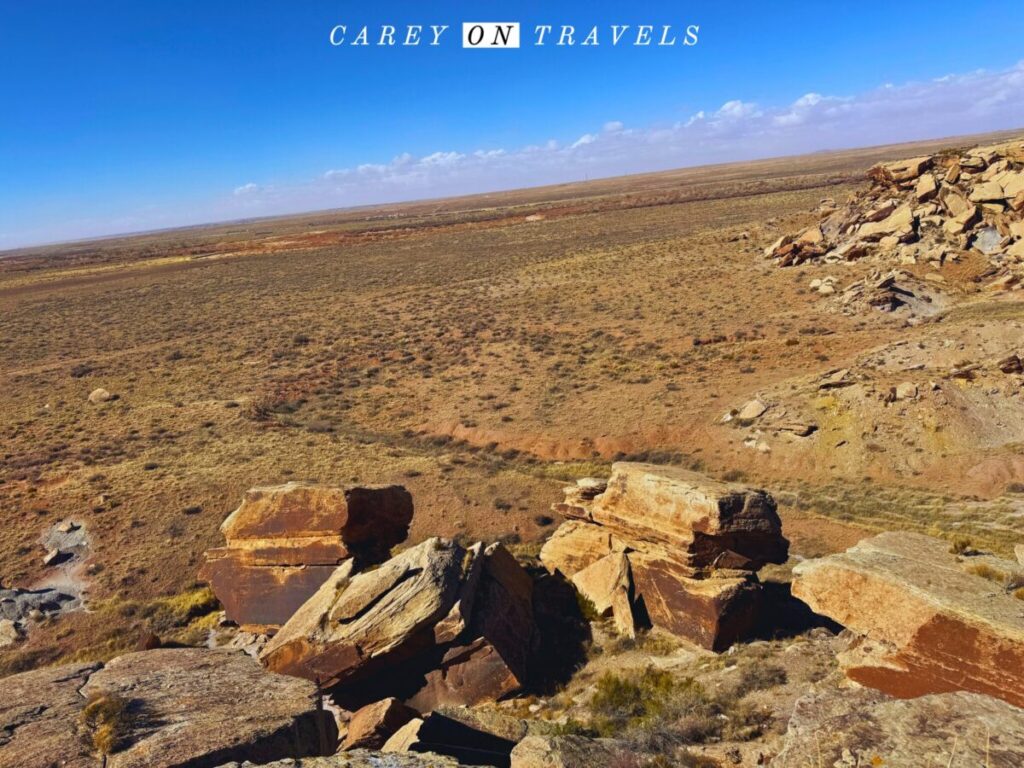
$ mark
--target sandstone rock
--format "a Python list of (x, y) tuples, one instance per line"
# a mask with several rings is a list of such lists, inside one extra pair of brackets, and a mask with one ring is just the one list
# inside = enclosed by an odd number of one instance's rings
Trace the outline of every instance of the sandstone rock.
[(507, 768), (510, 764), (510, 754), (515, 744), (510, 740), (476, 729), (438, 713), (432, 713), (413, 720), (400, 729), (387, 741), (382, 749), (382, 753), (434, 752), (456, 758), (461, 765), (491, 765)]
[(465, 633), (451, 643), (437, 667), (425, 675), (426, 683), (408, 702), (422, 711), (432, 710), (443, 705), (474, 705), (488, 701), (495, 701), (517, 692), (526, 684), (534, 648), (533, 583), (529, 576), (501, 544), (492, 544), (484, 552), (482, 570)]
[(756, 621), (761, 589), (754, 572), (768, 562), (785, 562), (788, 549), (772, 499), (767, 493), (738, 485), (723, 483), (680, 468), (616, 462), (605, 492), (586, 502), (576, 500), (568, 506), (576, 518), (565, 523), (541, 549), (541, 561), (550, 572), (558, 571), (571, 578), (576, 589), (592, 601), (599, 614), (611, 613), (621, 635), (634, 636), (638, 623), (656, 625), (708, 648), (721, 650), (750, 631)]
[(606, 740), (585, 738), (581, 736), (568, 735), (551, 737), (537, 736), (529, 736), (519, 742), (511, 752), (511, 768), (589, 768), (611, 765), (622, 751), (616, 743)]
[(741, 423), (748, 423), (754, 421), (765, 413), (769, 409), (767, 405), (758, 399), (754, 399), (746, 403), (737, 414), (737, 417)]
[[(625, 544), (618, 540), (607, 529), (576, 520), (569, 520), (557, 529), (542, 547), (539, 557), (551, 573), (557, 571), (570, 580), (580, 571), (612, 552), (625, 550)], [(561, 505), (555, 505), (555, 510), (560, 510)], [(584, 509), (583, 514), (588, 514)]]
[(358, 565), (377, 562), (386, 557), (390, 548), (404, 539), (414, 511), (410, 494), (400, 486), (341, 488), (293, 482), (281, 486), (250, 489), (241, 504), (221, 525), (227, 546), (209, 550), (199, 576), (209, 581), (230, 618), (251, 631), (260, 632), (280, 626), (302, 605), (346, 558), (355, 558)]
[(101, 665), (93, 663), (51, 667), (0, 678), (0, 768), (51, 768), (58, 765), (68, 768), (95, 768), (97, 761), (82, 738), (75, 733), (75, 727), (86, 700), (79, 694), (79, 689)]
[(593, 603), (599, 615), (611, 615), (620, 634), (634, 639), (636, 635), (636, 624), (632, 606), (633, 602), (633, 585), (629, 560), (623, 551), (608, 554), (574, 575), (572, 582), (576, 589)]
[(912, 382), (901, 382), (895, 389), (895, 396), (897, 400), (911, 400), (917, 398), (918, 394), (918, 390), (917, 385)]
[(814, 245), (822, 243), (824, 240), (824, 236), (820, 227), (817, 225), (806, 230), (797, 238), (797, 242), (801, 243)]
[(917, 200), (923, 202), (931, 199), (938, 193), (938, 187), (935, 178), (932, 174), (927, 173), (920, 176), (915, 187), (915, 196)]
[(88, 401), (93, 404), (98, 404), (107, 402), (113, 399), (113, 395), (107, 390), (103, 388), (96, 388), (88, 395)]
[(1006, 193), (998, 182), (992, 181), (988, 181), (975, 186), (968, 197), (971, 202), (979, 203), (1001, 201), (1006, 198)]
[(798, 564), (794, 570), (793, 594), (817, 612), (828, 616), (857, 634), (841, 661), (848, 678), (899, 697), (963, 690), (995, 696), (1024, 707), (1024, 618), (1019, 601), (1009, 593), (1004, 583), (1018, 568), (1007, 560), (994, 569), (991, 557), (981, 565), (951, 553), (947, 542), (912, 533), (886, 533), (861, 542), (844, 553)]
[(1024, 365), (1019, 356), (1015, 354), (1011, 354), (997, 362), (997, 366), (1002, 373), (1007, 374), (1017, 374), (1024, 373)]
[(199, 649), (166, 649), (127, 654), (108, 663), (48, 668), (0, 679), (0, 766), (6, 768), (48, 768), (54, 765), (92, 767), (98, 763), (82, 733), (81, 712), (92, 695), (128, 700), (130, 717), (121, 747), (109, 755), (106, 765), (110, 768), (156, 768), (189, 765), (213, 765), (232, 760), (252, 760), (262, 763), (281, 758), (334, 752), (337, 736), (332, 717), (315, 710), (313, 684), (265, 672), (255, 661), (240, 653)]
[(620, 462), (614, 464), (606, 492), (595, 498), (590, 510), (590, 519), (621, 539), (630, 543), (643, 542), (664, 546), (686, 567), (710, 566), (723, 551), (729, 550), (749, 559), (755, 568), (770, 562), (784, 562), (788, 554), (774, 500), (768, 493), (738, 484), (722, 482), (682, 468), (638, 463)]
[(915, 219), (910, 205), (904, 205), (894, 211), (889, 217), (877, 222), (867, 222), (860, 227), (857, 232), (858, 238), (865, 241), (876, 241), (887, 236), (895, 237), (899, 242), (903, 242), (914, 234)]
[(974, 206), (947, 220), (943, 227), (946, 232), (952, 235), (957, 235), (969, 231), (977, 222), (981, 220), (981, 215), (979, 209)]
[(21, 637), (21, 631), (15, 622), (9, 619), (0, 619), (0, 648), (4, 648), (12, 645), (18, 641)]
[(341, 750), (366, 749), (379, 750), (392, 735), (408, 722), (419, 717), (419, 712), (403, 704), (394, 698), (389, 698), (364, 706), (354, 713), (348, 725), (348, 731), (341, 746)]
[(321, 590), (288, 621), (268, 644), (261, 655), (261, 660), (272, 670), (313, 680), (320, 679), (324, 686), (331, 687), (367, 670), (370, 663), (392, 655), (401, 658), (422, 645), (435, 624), (449, 612), (458, 595), (465, 550), (451, 541), (433, 538), (398, 555), (374, 570), (356, 575), (339, 583), (337, 593), (333, 595)]
[(902, 183), (915, 180), (932, 165), (932, 157), (918, 157), (904, 160), (882, 164), (871, 170), (884, 178), (897, 183)]
[(691, 571), (663, 553), (638, 551), (629, 554), (639, 613), (647, 615), (651, 624), (713, 651), (723, 651), (753, 630), (758, 617), (760, 585), (751, 574), (742, 572), (716, 573), (709, 578), (695, 578)]
[(772, 768), (805, 768), (809, 766), (859, 766), (882, 765), (893, 768), (920, 768), (924, 766), (976, 765), (991, 768), (1015, 768), (1024, 754), (1024, 711), (993, 698), (961, 692), (926, 696), (910, 700), (897, 700), (868, 689), (847, 689), (810, 693), (797, 701), (788, 728), (782, 750), (771, 762)]
[(393, 684), (396, 690), (419, 680), (418, 689), (402, 691), (408, 702), (422, 711), (444, 704), (472, 704), (500, 698), (519, 690), (527, 679), (533, 645), (532, 580), (502, 545), (467, 550), (448, 540), (433, 538), (402, 553), (369, 572), (352, 575), (351, 568), (340, 570), (288, 621), (262, 651), (261, 659), (270, 669), (319, 681), (325, 686), (356, 698), (374, 689), (366, 681), (371, 680), (377, 688)]

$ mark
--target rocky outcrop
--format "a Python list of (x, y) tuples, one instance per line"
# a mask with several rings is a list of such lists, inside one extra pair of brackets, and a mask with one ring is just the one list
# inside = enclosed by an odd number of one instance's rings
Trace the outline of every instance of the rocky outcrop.
[(923, 259), (940, 264), (973, 249), (989, 259), (993, 284), (1017, 285), (1024, 272), (1024, 145), (1020, 141), (881, 164), (868, 173), (872, 186), (843, 205), (825, 205), (821, 222), (799, 236), (785, 235), (766, 249), (765, 255), (784, 267), (812, 261), (835, 263), (870, 257), (885, 262), (907, 264)]
[[(432, 753), (382, 754), (376, 751), (360, 749), (328, 757), (317, 757), (297, 759), (288, 759), (259, 764), (259, 768), (456, 768), (461, 764), (453, 758)], [(257, 768), (257, 764), (249, 762), (240, 763), (234, 762), (222, 765), (218, 768)]]
[(347, 751), (357, 749), (380, 749), (388, 739), (405, 724), (420, 716), (417, 711), (403, 704), (392, 697), (366, 705), (354, 713), (348, 724), (348, 730), (340, 748)]
[(532, 605), (532, 581), (502, 545), (463, 547), (449, 540), (432, 538), (400, 554), (371, 571), (353, 575), (351, 566), (346, 564), (288, 621), (262, 651), (261, 659), (270, 669), (319, 681), (343, 697), (361, 697), (375, 693), (399, 696), (423, 712), (445, 703), (470, 704), (501, 698), (519, 690), (527, 680), (535, 633)]
[(809, 766), (861, 766), (882, 765), (892, 768), (919, 768), (923, 766), (975, 765), (990, 768), (1017, 768), (1024, 753), (1024, 711), (993, 698), (964, 692), (930, 695), (910, 700), (898, 700), (869, 689), (842, 689), (806, 695), (796, 703), (780, 753), (770, 761), (772, 768), (805, 768)]
[(542, 548), (541, 559), (550, 572), (559, 572), (593, 603), (599, 614), (612, 615), (620, 632), (631, 636), (637, 623), (649, 622), (711, 649), (722, 650), (751, 629), (756, 619), (761, 587), (755, 574), (766, 562), (783, 563), (789, 554), (773, 498), (763, 491), (720, 481), (679, 468), (632, 463), (616, 463), (606, 487), (566, 488), (566, 499), (554, 509), (569, 518)]
[(591, 739), (579, 736), (569, 735), (555, 737), (529, 736), (519, 742), (511, 752), (511, 768), (591, 768), (595, 766), (609, 765), (623, 753), (623, 747), (609, 740)]
[(116, 739), (106, 761), (109, 768), (155, 768), (186, 765), (214, 765), (233, 760), (267, 761), (299, 755), (331, 754), (338, 739), (332, 716), (316, 709), (313, 685), (305, 681), (268, 673), (255, 661), (241, 653), (200, 649), (164, 649), (122, 655), (106, 664), (76, 665), (48, 668), (0, 679), (0, 768), (91, 767), (97, 765), (89, 725), (82, 712), (90, 701), (101, 699), (117, 703)]
[(849, 648), (839, 657), (847, 675), (857, 682), (903, 698), (960, 690), (971, 691), (1000, 698), (1024, 708), (1024, 613), (1021, 601), (1012, 594), (1015, 585), (1024, 584), (1018, 564), (986, 556), (954, 555), (948, 542), (913, 533), (886, 533), (863, 541), (844, 553), (801, 563), (794, 570), (793, 594), (818, 613), (826, 615), (855, 633)]
[(200, 576), (208, 581), (231, 619), (250, 631), (265, 631), (282, 625), (320, 587), (342, 561), (352, 557), (360, 566), (383, 561), (392, 547), (405, 539), (414, 511), (410, 494), (400, 486), (341, 488), (293, 482), (280, 486), (249, 489), (240, 505), (221, 525), (227, 546), (208, 550)]

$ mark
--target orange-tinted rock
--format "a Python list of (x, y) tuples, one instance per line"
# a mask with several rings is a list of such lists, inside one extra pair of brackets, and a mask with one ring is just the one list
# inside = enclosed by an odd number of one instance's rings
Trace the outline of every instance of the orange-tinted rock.
[(761, 594), (761, 585), (753, 574), (739, 571), (719, 571), (706, 578), (695, 578), (688, 569), (662, 554), (637, 551), (629, 554), (639, 613), (648, 615), (651, 624), (664, 629), (710, 650), (722, 651), (749, 634), (756, 623)]
[(526, 683), (534, 644), (533, 595), (533, 581), (503, 546), (496, 544), (485, 549), (481, 574), (472, 605), (472, 614), (462, 638), (451, 645), (435, 668), (426, 675), (426, 683), (408, 702), (424, 712), (446, 704), (474, 705), (482, 702), (498, 700), (520, 690)]
[(354, 713), (348, 725), (348, 732), (341, 746), (341, 750), (366, 749), (380, 749), (389, 738), (404, 725), (420, 715), (417, 711), (393, 698), (388, 698), (365, 706)]
[(519, 690), (527, 680), (534, 643), (532, 580), (502, 545), (492, 545), (485, 550), (479, 545), (466, 549), (447, 539), (431, 539), (390, 559), (375, 570), (353, 575), (343, 567), (286, 623), (261, 653), (261, 660), (272, 670), (320, 681), (348, 701), (372, 692), (398, 696), (424, 711), (443, 703), (471, 704), (498, 699)]
[(781, 523), (774, 499), (764, 491), (733, 483), (727, 483), (678, 467), (621, 462), (615, 464), (606, 491), (595, 498), (589, 508), (589, 519), (627, 543), (647, 542), (665, 547), (677, 561), (692, 567), (711, 566), (724, 551), (731, 551), (749, 559), (755, 569), (767, 563), (783, 563), (788, 555), (788, 544), (781, 534)]
[(282, 486), (250, 489), (240, 505), (221, 525), (227, 546), (209, 550), (199, 576), (209, 581), (230, 619), (253, 631), (279, 627), (317, 590), (343, 560), (354, 557), (359, 565), (377, 562), (386, 557), (391, 547), (405, 539), (413, 511), (411, 495), (401, 486), (342, 488), (291, 482)]
[(579, 592), (592, 601), (599, 614), (611, 612), (620, 633), (632, 637), (638, 622), (658, 626), (709, 649), (722, 650), (748, 633), (756, 623), (761, 587), (754, 573), (767, 562), (783, 563), (789, 554), (774, 501), (768, 493), (736, 484), (721, 482), (681, 468), (617, 462), (604, 492), (584, 496), (577, 487), (567, 489), (566, 502), (554, 509), (573, 518), (565, 522), (543, 546), (539, 557), (548, 570), (568, 577)]
[(952, 554), (948, 542), (913, 533), (886, 533), (860, 543), (844, 553), (802, 563), (794, 569), (793, 593), (817, 612), (834, 619), (857, 635), (839, 661), (852, 680), (902, 698), (962, 690), (999, 697), (1016, 706), (1024, 706), (1024, 611), (1006, 586), (1013, 583), (1018, 564), (989, 557), (969, 557)]
[(542, 547), (540, 557), (545, 566), (552, 572), (557, 571), (569, 579), (598, 560), (615, 551), (624, 551), (626, 546), (607, 530), (597, 525), (577, 520), (568, 520), (558, 528)]

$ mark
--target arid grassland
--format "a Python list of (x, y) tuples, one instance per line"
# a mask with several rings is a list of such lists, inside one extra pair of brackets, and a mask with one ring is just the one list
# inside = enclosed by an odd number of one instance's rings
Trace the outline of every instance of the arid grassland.
[[(679, 464), (728, 480), (746, 479), (775, 493), (794, 554), (812, 556), (842, 550), (874, 530), (913, 530), (972, 541), (1004, 555), (1024, 539), (1024, 403), (1019, 376), (992, 371), (992, 363), (1024, 348), (1024, 293), (985, 288), (988, 260), (974, 251), (938, 264), (924, 259), (900, 267), (927, 289), (932, 311), (909, 314), (843, 306), (810, 283), (833, 277), (837, 291), (879, 270), (871, 259), (780, 268), (762, 252), (774, 242), (817, 221), (821, 200), (843, 201), (868, 185), (864, 174), (874, 163), (1007, 137), (983, 137), (688, 170), (481, 196), (237, 223), (10, 253), (0, 260), (0, 575), (3, 588), (42, 585), (54, 578), (44, 540), (55, 524), (70, 517), (85, 527), (83, 567), (60, 575), (84, 589), (89, 609), (42, 621), (23, 641), (0, 653), (4, 673), (69, 659), (105, 659), (134, 646), (146, 631), (188, 642), (202, 636), (212, 597), (196, 581), (204, 550), (223, 543), (218, 527), (249, 487), (305, 479), (337, 484), (400, 483), (416, 500), (410, 543), (435, 535), (502, 541), (529, 558), (558, 523), (550, 511), (567, 479), (606, 474), (616, 458)], [(758, 398), (771, 407), (772, 425), (726, 416)], [(824, 379), (845, 370), (853, 385), (833, 388)], [(887, 396), (906, 382), (917, 387), (913, 398)], [(980, 366), (975, 376), (950, 376), (971, 363)], [(801, 675), (823, 675), (813, 657)]]

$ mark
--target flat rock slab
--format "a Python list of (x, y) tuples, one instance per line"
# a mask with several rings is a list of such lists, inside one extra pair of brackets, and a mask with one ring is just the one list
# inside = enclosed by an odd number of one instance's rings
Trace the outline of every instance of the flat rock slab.
[(125, 702), (129, 716), (122, 744), (108, 757), (107, 768), (156, 768), (176, 766), (211, 766), (232, 760), (268, 761), (288, 756), (332, 753), (337, 745), (337, 732), (331, 715), (314, 710), (315, 686), (305, 681), (269, 673), (244, 653), (201, 649), (163, 649), (127, 654), (102, 665), (71, 665), (44, 669), (0, 679), (0, 768), (95, 767), (100, 761), (91, 751), (89, 735), (80, 715), (90, 696), (117, 697)]
[(810, 766), (884, 766), (888, 768), (921, 768), (925, 766), (984, 766), (988, 768), (1018, 768), (1024, 758), (1024, 711), (994, 698), (965, 692), (930, 695), (910, 700), (894, 699), (871, 689), (848, 689), (809, 694), (796, 702), (781, 751), (771, 762), (772, 768), (806, 768)]
[(1020, 565), (990, 557), (957, 556), (946, 541), (911, 533), (886, 533), (863, 541), (844, 553), (801, 563), (794, 570), (793, 594), (817, 612), (831, 618), (859, 635), (839, 659), (850, 679), (902, 698), (962, 690), (997, 696), (1017, 706), (1024, 706), (1024, 603), (1013, 595), (1011, 589)]

